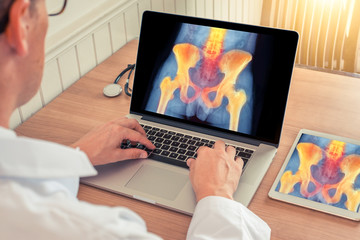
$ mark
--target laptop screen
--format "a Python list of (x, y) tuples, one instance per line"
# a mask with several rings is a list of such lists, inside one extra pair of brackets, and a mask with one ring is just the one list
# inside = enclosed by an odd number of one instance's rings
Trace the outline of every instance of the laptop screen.
[(206, 128), (267, 141), (275, 144), (279, 141), (296, 49), (298, 36), (296, 32), (253, 26), (153, 12), (145, 12), (143, 16), (135, 74), (131, 107), (131, 112), (156, 116)]

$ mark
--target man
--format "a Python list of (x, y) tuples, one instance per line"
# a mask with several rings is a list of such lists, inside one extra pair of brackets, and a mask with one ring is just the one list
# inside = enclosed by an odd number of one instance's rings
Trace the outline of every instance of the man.
[[(145, 224), (139, 216), (126, 208), (99, 206), (76, 200), (79, 177), (97, 174), (92, 165), (106, 164), (126, 159), (147, 158), (146, 151), (136, 149), (120, 149), (119, 146), (123, 140), (138, 142), (150, 148), (154, 147), (139, 124), (134, 120), (124, 118), (115, 120), (97, 128), (69, 147), (34, 139), (19, 137), (12, 131), (8, 129), (10, 116), (15, 109), (28, 101), (38, 90), (42, 76), (44, 61), (44, 41), (48, 24), (45, 4), (45, 0), (1, 0), (0, 5), (0, 158), (0, 239), (160, 239), (147, 231)], [(190, 178), (198, 201), (188, 232), (187, 239), (269, 239), (271, 230), (264, 222), (239, 203), (231, 200), (241, 174), (243, 163), (241, 159), (234, 159), (235, 151), (232, 147), (225, 148), (224, 142), (217, 142), (213, 149), (203, 147), (198, 150), (198, 159), (189, 159)]]

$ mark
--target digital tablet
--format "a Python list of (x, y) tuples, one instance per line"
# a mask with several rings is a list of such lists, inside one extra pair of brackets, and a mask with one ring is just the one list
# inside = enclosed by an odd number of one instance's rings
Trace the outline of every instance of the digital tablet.
[(309, 208), (354, 220), (359, 221), (360, 219), (359, 207), (360, 203), (360, 141), (313, 131), (303, 129), (299, 133), (285, 160), (285, 161), (274, 182), (269, 193), (269, 197), (282, 201)]

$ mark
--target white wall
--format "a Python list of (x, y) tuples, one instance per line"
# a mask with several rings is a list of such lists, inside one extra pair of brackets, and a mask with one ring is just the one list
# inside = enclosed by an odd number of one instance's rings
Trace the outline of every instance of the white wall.
[(46, 55), (43, 79), (39, 92), (26, 104), (15, 111), (12, 116), (9, 127), (14, 128), (26, 120), (88, 72), (119, 49), (129, 41), (139, 36), (139, 32), (142, 13), (146, 10), (153, 10), (229, 21), (256, 24), (260, 24), (260, 20), (263, 0), (76, 0), (68, 2), (65, 12), (61, 15), (49, 18), (49, 27), (46, 42)]

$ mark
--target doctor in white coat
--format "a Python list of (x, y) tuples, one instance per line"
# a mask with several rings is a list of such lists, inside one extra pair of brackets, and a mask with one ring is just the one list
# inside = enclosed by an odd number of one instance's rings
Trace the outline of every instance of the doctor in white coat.
[[(137, 214), (126, 208), (101, 206), (80, 201), (76, 198), (79, 184), (79, 177), (96, 175), (93, 165), (105, 164), (127, 159), (146, 158), (146, 152), (138, 149), (120, 150), (119, 146), (124, 139), (142, 143), (149, 148), (154, 148), (141, 127), (136, 121), (124, 118), (115, 120), (93, 130), (71, 146), (65, 146), (40, 140), (16, 136), (15, 132), (9, 129), (9, 120), (14, 110), (29, 101), (38, 90), (41, 82), (44, 62), (44, 44), (48, 21), (45, 0), (0, 0), (0, 7), (0, 197), (0, 239), (53, 239), (160, 239), (160, 237), (148, 232), (145, 223)], [(232, 147), (225, 148), (224, 142), (217, 142), (213, 149), (204, 147), (199, 149), (197, 159), (189, 159), (190, 178), (198, 201), (188, 232), (187, 239), (270, 239), (270, 229), (267, 224), (245, 207), (231, 199), (240, 178), (243, 163), (241, 159), (234, 159), (235, 151)]]

